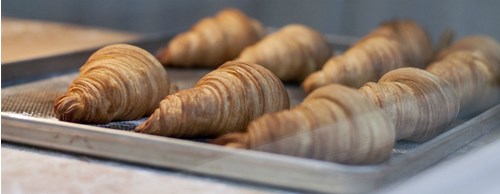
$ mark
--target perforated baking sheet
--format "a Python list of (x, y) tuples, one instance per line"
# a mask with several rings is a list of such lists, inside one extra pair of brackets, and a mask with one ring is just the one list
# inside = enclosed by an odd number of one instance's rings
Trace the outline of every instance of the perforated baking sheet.
[[(50, 119), (57, 120), (53, 108), (53, 103), (55, 99), (65, 93), (69, 85), (76, 77), (78, 73), (67, 74), (29, 83), (9, 87), (2, 90), (2, 112), (22, 114), (27, 116)], [(210, 71), (209, 69), (175, 69), (168, 72), (173, 81), (180, 89), (184, 89), (192, 87), (202, 76)], [(130, 131), (145, 120), (146, 118), (132, 121), (115, 121), (108, 124), (94, 125), (96, 126), (115, 129)], [(287, 90), (290, 95), (291, 106), (295, 106), (301, 102), (306, 94), (296, 85), (287, 85)], [(402, 141), (399, 141), (393, 150), (393, 156), (398, 156), (405, 153), (419, 145), (418, 143)]]

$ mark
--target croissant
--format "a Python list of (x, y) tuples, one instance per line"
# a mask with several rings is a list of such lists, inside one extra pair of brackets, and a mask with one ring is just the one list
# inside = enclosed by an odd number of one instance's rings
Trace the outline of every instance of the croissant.
[(341, 85), (332, 84), (316, 90), (307, 96), (301, 104), (289, 110), (267, 114), (253, 121), (248, 126), (246, 133), (231, 133), (215, 139), (213, 143), (242, 148), (251, 148), (256, 150), (289, 155), (350, 164), (367, 164), (380, 162), (388, 158), (394, 145), (395, 131), (393, 123), (386, 117), (381, 109), (377, 107), (355, 90)]
[(474, 52), (481, 53), (485, 59), (491, 64), (496, 64), (497, 68), (500, 63), (500, 44), (496, 40), (491, 37), (482, 35), (478, 35), (474, 36), (469, 36), (462, 38), (456, 42), (450, 47), (438, 53), (437, 61), (441, 60), (448, 55), (454, 52), (459, 51)]
[(430, 65), (426, 70), (446, 80), (451, 84), (458, 94), (460, 100), (461, 114), (464, 115), (482, 110), (498, 102), (497, 102), (500, 77), (500, 44), (490, 37), (484, 36), (469, 36), (461, 39), (450, 47), (438, 54), (438, 60)]
[[(463, 112), (463, 107), (473, 107), (477, 105), (477, 101), (483, 101), (483, 96), (489, 97), (493, 90), (498, 92), (499, 48), (498, 44), (493, 39), (485, 37), (464, 38), (438, 55), (439, 60), (430, 65), (426, 71), (414, 68), (403, 68), (391, 71), (386, 74), (377, 83), (369, 82), (358, 90), (370, 103), (380, 107), (388, 122), (394, 124), (395, 134), (395, 140), (425, 141), (439, 134), (454, 121), (459, 112)], [(325, 138), (321, 141), (312, 140), (311, 136), (316, 137), (317, 130), (324, 129), (316, 124), (329, 119), (332, 115), (321, 109), (327, 107), (326, 103), (315, 102), (319, 104), (310, 109), (318, 115), (313, 115), (302, 108), (295, 108), (289, 111), (284, 111), (265, 115), (250, 123), (247, 133), (230, 133), (215, 139), (213, 143), (232, 147), (247, 148), (304, 157), (329, 160), (334, 162), (364, 164), (374, 163), (381, 160), (358, 160), (356, 152), (346, 145), (353, 144), (341, 144), (336, 147), (328, 147), (329, 152), (316, 153), (311, 147), (326, 147), (329, 142), (342, 141), (339, 137), (329, 136), (325, 133), (320, 135)], [(330, 85), (314, 91), (309, 95), (315, 95), (317, 91), (329, 91), (331, 95), (347, 92), (337, 89), (332, 89)], [(334, 152), (341, 156), (355, 153), (343, 159), (324, 159), (328, 156), (319, 156), (315, 154), (324, 155)], [(353, 123), (353, 119), (343, 117), (340, 123)], [(387, 153), (374, 149), (370, 151), (387, 157)], [(332, 131), (344, 131), (342, 127), (331, 128)], [(350, 106), (368, 106), (361, 103), (356, 103)], [(352, 139), (361, 138), (358, 134), (351, 135)], [(329, 112), (334, 112), (335, 108), (329, 108)], [(344, 102), (344, 100), (336, 100), (335, 103)], [(355, 118), (357, 114), (348, 114)], [(305, 100), (299, 107), (306, 104)], [(343, 108), (347, 112), (349, 108)], [(356, 132), (351, 129), (352, 133)]]
[(342, 55), (335, 56), (329, 59), (320, 71), (313, 73), (306, 78), (302, 84), (304, 90), (308, 93), (315, 89), (330, 83), (337, 83), (353, 87), (360, 87), (365, 83), (369, 81), (375, 81), (388, 71), (406, 66), (423, 68), (433, 55), (430, 40), (426, 32), (416, 23), (410, 20), (396, 20), (394, 21), (386, 22), (363, 38), (349, 49)]
[(395, 125), (396, 131), (396, 136), (398, 140), (403, 139), (411, 141), (422, 142), (432, 138), (441, 133), (454, 121), (458, 114), (460, 105), (458, 96), (453, 87), (446, 81), (424, 70), (413, 68), (403, 68), (387, 72), (377, 83), (369, 82), (359, 89), (372, 103), (382, 108), (391, 119)]
[(263, 114), (282, 110), (289, 108), (289, 98), (286, 90), (282, 82), (272, 73), (260, 65), (233, 61), (229, 61), (200, 79), (194, 88), (183, 90), (168, 96), (160, 102), (159, 108), (144, 122), (135, 128), (136, 132), (152, 134), (173, 137), (205, 137), (221, 135), (228, 132), (232, 132), (244, 130), (248, 123), (255, 118)]
[(297, 24), (292, 24), (284, 27), (278, 31), (269, 35), (265, 38), (255, 44), (244, 49), (238, 58), (234, 60), (241, 61), (246, 61), (262, 65), (278, 76), (283, 81), (297, 81), (301, 82), (305, 77), (321, 68), (332, 54), (332, 50), (326, 41), (322, 34), (308, 27)]
[[(438, 54), (437, 60), (427, 67), (427, 71), (446, 81), (449, 84), (441, 83), (442, 87), (436, 87), (432, 90), (424, 91), (422, 87), (414, 87), (413, 91), (401, 92), (408, 89), (400, 85), (392, 84), (391, 81), (398, 80), (410, 83), (423, 81), (414, 80), (410, 82), (409, 78), (413, 79), (426, 74), (422, 71), (419, 73), (402, 70), (398, 74), (391, 72), (383, 76), (378, 84), (372, 83), (367, 83), (360, 90), (375, 103), (384, 109), (396, 124), (397, 134), (398, 139), (405, 139), (413, 141), (425, 141), (440, 133), (456, 118), (458, 113), (465, 115), (482, 110), (498, 102), (498, 81), (500, 73), (500, 46), (494, 39), (483, 36), (470, 36), (462, 39)], [(402, 96), (406, 93), (421, 94), (412, 99), (411, 95)], [(415, 93), (415, 88), (423, 91)], [(426, 101), (430, 103), (419, 103)]]
[(175, 36), (168, 44), (165, 48), (162, 48), (158, 51), (156, 56), (161, 63), (165, 65), (176, 66), (195, 66), (216, 67), (225, 62), (236, 58), (243, 49), (247, 46), (256, 43), (264, 34), (264, 30), (261, 24), (256, 20), (249, 18), (239, 11), (235, 9), (224, 9), (218, 13), (215, 17), (204, 18), (197, 23), (188, 31)]
[(383, 76), (379, 83), (369, 83), (357, 91), (335, 84), (330, 84), (313, 91), (300, 105), (292, 109), (264, 115), (251, 122), (245, 133), (230, 133), (214, 139), (213, 143), (238, 148), (246, 148), (269, 152), (316, 159), (349, 164), (372, 164), (381, 162), (389, 158), (393, 145), (397, 139), (406, 139), (420, 141), (434, 136), (440, 132), (455, 119), (459, 108), (458, 97), (449, 83), (426, 71), (414, 68), (401, 68), (390, 72)]
[(76, 79), (71, 83), (66, 93), (55, 100), (54, 104), (54, 108), (57, 118), (64, 121), (83, 123), (107, 123), (113, 120), (129, 120), (138, 119), (153, 112), (163, 97), (167, 95), (170, 89), (170, 82), (166, 71), (160, 63), (148, 52), (140, 48), (131, 45), (121, 44), (113, 44), (100, 49), (91, 55), (87, 61), (80, 69), (80, 73)]

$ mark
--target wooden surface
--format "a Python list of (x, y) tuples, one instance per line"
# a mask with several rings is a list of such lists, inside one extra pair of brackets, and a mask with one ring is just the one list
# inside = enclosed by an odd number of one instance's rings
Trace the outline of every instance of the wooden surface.
[[(3, 143), (1, 149), (2, 193), (260, 193), (273, 191), (268, 189), (246, 185), (230, 183), (215, 179), (184, 174), (177, 172), (136, 167), (128, 165), (121, 165), (115, 162), (97, 162), (91, 159), (83, 160), (79, 157), (59, 153), (53, 154), (41, 149), (34, 149), (11, 145)], [(53, 55), (104, 45), (116, 42), (128, 41), (141, 37), (134, 34), (47, 22), (23, 20), (8, 18), (2, 18), (2, 63)]]
[(42, 21), (36, 21), (2, 17), (2, 63), (53, 55), (74, 51), (81, 50), (112, 43), (130, 41), (139, 38), (139, 35), (102, 29), (50, 22)]

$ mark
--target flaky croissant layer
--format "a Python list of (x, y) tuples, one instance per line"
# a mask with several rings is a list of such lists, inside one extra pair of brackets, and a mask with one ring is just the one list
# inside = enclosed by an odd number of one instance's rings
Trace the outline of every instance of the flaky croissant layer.
[(246, 132), (226, 134), (214, 140), (213, 143), (231, 147), (251, 149), (302, 157), (349, 164), (370, 164), (382, 162), (390, 156), (391, 150), (397, 139), (404, 139), (418, 141), (428, 140), (443, 131), (455, 118), (459, 110), (459, 101), (457, 95), (451, 85), (446, 81), (426, 71), (415, 68), (403, 68), (391, 71), (383, 76), (379, 83), (369, 83), (357, 91), (337, 84), (331, 84), (315, 90), (307, 96), (303, 103), (292, 109), (264, 115), (250, 123)]
[(170, 66), (201, 66), (216, 67), (225, 62), (236, 58), (243, 49), (247, 46), (256, 43), (264, 34), (264, 30), (259, 22), (246, 16), (241, 12), (235, 9), (228, 8), (221, 11), (215, 16), (204, 18), (197, 23), (188, 31), (180, 34), (176, 36), (170, 41), (166, 47), (159, 50), (156, 56), (162, 64)]
[(278, 31), (269, 35), (255, 44), (244, 49), (238, 58), (234, 60), (252, 62), (264, 66), (279, 77), (283, 81), (296, 81), (301, 82), (308, 75), (320, 69), (332, 54), (332, 50), (323, 35), (313, 29), (303, 25), (297, 24), (291, 24), (282, 28)]
[(229, 132), (240, 131), (246, 128), (247, 124), (255, 118), (263, 114), (282, 110), (289, 108), (289, 98), (286, 89), (280, 80), (272, 73), (260, 65), (229, 61), (215, 70), (206, 75), (196, 84), (194, 88), (183, 90), (168, 96), (160, 102), (159, 108), (143, 123), (136, 128), (137, 132), (173, 137), (189, 137), (212, 136), (220, 135)]
[(56, 99), (54, 103), (54, 109), (58, 119), (65, 121), (84, 123), (107, 123), (113, 120), (129, 120), (138, 119), (146, 115), (151, 114), (158, 105), (161, 99), (168, 94), (170, 87), (170, 82), (166, 71), (160, 63), (148, 52), (140, 48), (131, 45), (121, 44), (116, 44), (102, 48), (91, 55), (87, 61), (80, 69), (80, 73), (76, 79), (71, 83), (66, 93), (62, 96)]
[(456, 91), (460, 99), (461, 109), (461, 115), (464, 116), (468, 114), (481, 111), (493, 105), (498, 103), (500, 78), (500, 45), (495, 39), (485, 36), (469, 36), (461, 39), (448, 48), (442, 51), (438, 55), (437, 60), (427, 67), (428, 71), (448, 81)]
[(382, 110), (373, 104), (357, 91), (337, 84), (332, 84), (314, 91), (305, 99), (303, 103), (292, 109), (264, 115), (253, 121), (249, 124), (246, 132), (228, 134), (215, 139), (213, 143), (234, 147), (251, 149), (282, 154), (349, 164), (370, 164), (382, 162), (388, 158), (390, 154), (395, 141), (395, 127)]
[(396, 128), (397, 140), (403, 139), (420, 142), (428, 140), (443, 132), (455, 119), (459, 111), (460, 105), (458, 96), (451, 84), (444, 80), (424, 70), (413, 68), (402, 68), (388, 72), (377, 83), (369, 82), (359, 89), (372, 103), (382, 108), (394, 123)]
[(336, 83), (357, 88), (369, 81), (376, 81), (384, 74), (392, 70), (403, 67), (416, 67), (423, 68), (432, 56), (432, 49), (429, 37), (425, 31), (416, 22), (409, 20), (393, 20), (395, 21), (386, 22), (363, 38), (341, 55), (336, 56), (329, 59), (320, 71), (313, 73), (306, 78), (302, 84), (305, 91), (310, 92), (322, 86), (332, 83)]

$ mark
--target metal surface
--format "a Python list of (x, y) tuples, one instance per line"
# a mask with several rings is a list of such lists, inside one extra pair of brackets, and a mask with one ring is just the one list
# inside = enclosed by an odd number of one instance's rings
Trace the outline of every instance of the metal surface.
[[(54, 98), (63, 92), (76, 75), (76, 71), (95, 49), (64, 55), (2, 65), (2, 141), (6, 141), (32, 145), (53, 149), (160, 167), (170, 168), (211, 175), (306, 191), (351, 193), (366, 192), (408, 177), (436, 163), (475, 139), (487, 133), (496, 126), (500, 125), (500, 105), (499, 105), (423, 144), (404, 142), (398, 142), (390, 159), (380, 165), (362, 166), (352, 166), (247, 150), (239, 150), (206, 144), (194, 141), (152, 136), (128, 131), (142, 121), (114, 122), (108, 125), (92, 126), (57, 121), (53, 116), (52, 105)], [(181, 69), (169, 68), (168, 72), (171, 80), (181, 88), (188, 88), (211, 69)], [(134, 44), (152, 52), (168, 41), (169, 36), (161, 36)], [(286, 85), (290, 95), (292, 106), (299, 103), (305, 95), (298, 85)]]
[[(444, 161), (415, 176), (411, 177), (407, 181), (401, 182), (382, 189), (376, 192), (378, 194), (398, 194), (402, 193), (409, 194), (442, 194), (446, 193), (461, 194), (481, 193), (484, 194), (488, 193), (492, 194), (496, 193), (500, 193), (500, 186), (498, 182), (500, 179), (500, 154), (500, 141), (493, 141), (483, 146), (476, 147), (465, 155), (449, 160)], [(491, 138), (492, 135), (497, 140), (500, 138), (500, 125), (495, 130), (466, 146), (467, 147), (475, 142), (484, 142), (483, 138)]]
[(104, 128), (31, 117), (14, 114), (2, 113), (2, 140), (32, 145), (114, 159), (161, 167), (172, 168), (193, 172), (213, 175), (308, 191), (354, 193), (365, 192), (407, 177), (418, 172), (442, 159), (476, 138), (481, 136), (500, 124), (500, 105), (443, 134), (407, 153), (402, 157), (397, 157), (379, 165), (363, 166), (351, 166), (246, 150), (239, 150), (190, 141), (160, 137)]

